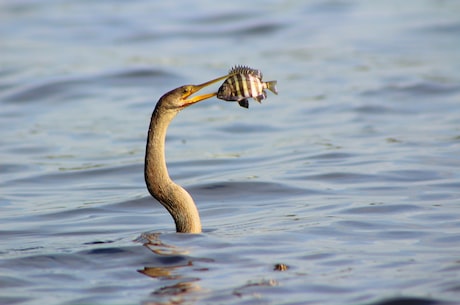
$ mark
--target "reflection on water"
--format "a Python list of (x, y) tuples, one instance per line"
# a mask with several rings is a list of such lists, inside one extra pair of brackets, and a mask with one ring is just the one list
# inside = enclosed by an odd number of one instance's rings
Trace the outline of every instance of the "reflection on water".
[[(460, 228), (459, 213), (460, 66), (460, 8), (456, 1), (397, 2), (343, 1), (298, 1), (263, 3), (223, 2), (218, 5), (197, 0), (192, 7), (181, 2), (60, 1), (0, 1), (0, 304), (338, 304), (406, 305), (419, 304), (451, 304), (458, 301)], [(192, 194), (200, 211), (204, 233), (199, 235), (176, 234), (171, 216), (146, 192), (143, 170), (147, 126), (156, 101), (163, 93), (184, 84), (198, 84), (226, 73), (235, 64), (250, 65), (278, 80), (280, 93), (247, 110), (213, 98), (182, 111), (168, 129), (166, 152), (170, 176)]]
[[(182, 304), (198, 300), (201, 293), (201, 298), (210, 294), (198, 284), (202, 280), (200, 275), (209, 271), (209, 268), (203, 268), (195, 265), (196, 262), (217, 263), (212, 259), (206, 259), (189, 256), (189, 251), (175, 246), (166, 244), (161, 241), (161, 235), (158, 233), (144, 233), (135, 241), (143, 243), (143, 246), (147, 248), (159, 257), (161, 264), (157, 266), (148, 265), (137, 272), (162, 282), (162, 286), (150, 294), (155, 297), (154, 303), (148, 302), (148, 304)], [(232, 295), (240, 298), (261, 294), (260, 290), (264, 287), (275, 287), (280, 285), (276, 279), (261, 279), (254, 281), (249, 281), (245, 284), (232, 289)], [(278, 271), (285, 271), (289, 268), (284, 264), (276, 264), (273, 270)], [(186, 277), (182, 275), (186, 268), (191, 270), (197, 277)]]
[[(155, 304), (183, 304), (192, 300), (191, 296), (196, 292), (200, 291), (201, 287), (197, 283), (201, 278), (185, 278), (180, 275), (180, 268), (194, 268), (193, 259), (186, 256), (188, 251), (182, 251), (174, 246), (162, 243), (160, 239), (160, 234), (156, 233), (144, 233), (135, 241), (140, 242), (155, 254), (164, 258), (161, 265), (157, 266), (145, 266), (144, 269), (137, 271), (147, 276), (167, 283), (162, 286), (151, 294), (166, 301), (155, 300)], [(201, 272), (206, 270), (196, 270), (196, 272)]]

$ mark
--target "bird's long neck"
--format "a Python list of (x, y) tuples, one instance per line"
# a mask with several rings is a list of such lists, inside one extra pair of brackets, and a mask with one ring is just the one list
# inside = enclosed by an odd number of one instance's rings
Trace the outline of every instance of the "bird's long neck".
[(201, 233), (201, 224), (199, 214), (193, 199), (187, 191), (173, 182), (169, 176), (166, 164), (165, 155), (165, 140), (168, 125), (178, 112), (162, 108), (161, 98), (152, 114), (147, 140), (144, 173), (147, 187), (151, 195), (155, 198), (166, 208), (173, 218), (175, 222), (177, 232), (186, 233)]

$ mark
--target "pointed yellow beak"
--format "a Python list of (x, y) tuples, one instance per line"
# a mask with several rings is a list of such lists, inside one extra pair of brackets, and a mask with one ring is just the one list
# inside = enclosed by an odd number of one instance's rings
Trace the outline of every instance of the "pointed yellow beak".
[(187, 99), (185, 101), (184, 107), (204, 100), (213, 97), (217, 95), (217, 92), (200, 95), (192, 97), (188, 99), (187, 98), (202, 89), (219, 81), (226, 79), (229, 75), (225, 75), (225, 76), (220, 77), (201, 84), (199, 85), (190, 85), (189, 92), (182, 98)]

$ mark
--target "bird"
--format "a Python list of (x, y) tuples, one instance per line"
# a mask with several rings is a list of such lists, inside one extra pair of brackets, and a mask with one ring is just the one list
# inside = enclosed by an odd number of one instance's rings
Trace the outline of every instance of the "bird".
[(150, 194), (163, 205), (173, 218), (178, 233), (201, 233), (202, 229), (201, 222), (198, 210), (192, 197), (186, 190), (172, 180), (169, 175), (166, 163), (165, 154), (165, 140), (168, 126), (178, 113), (182, 110), (192, 105), (215, 96), (218, 93), (210, 93), (191, 97), (192, 95), (205, 87), (227, 78), (229, 75), (223, 76), (198, 85), (185, 85), (172, 90), (164, 94), (158, 101), (152, 113), (148, 131), (145, 156), (144, 171), (144, 176), (147, 188)]

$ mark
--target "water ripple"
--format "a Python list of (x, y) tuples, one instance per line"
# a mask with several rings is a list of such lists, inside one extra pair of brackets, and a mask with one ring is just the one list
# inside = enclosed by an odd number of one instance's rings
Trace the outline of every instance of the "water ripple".
[(81, 92), (89, 91), (89, 87), (97, 87), (104, 86), (113, 87), (122, 86), (126, 87), (133, 86), (144, 86), (149, 84), (158, 79), (176, 78), (177, 76), (169, 72), (163, 70), (148, 68), (134, 68), (109, 73), (93, 75), (51, 78), (33, 83), (14, 87), (8, 90), (4, 90), (0, 95), (0, 102), (11, 103), (16, 103), (21, 102), (25, 103), (38, 102), (41, 100), (47, 100), (68, 101), (72, 99), (80, 99), (84, 94)]
[[(0, 75), (0, 304), (13, 304), (322, 304), (410, 305), (421, 304), (454, 304), (459, 300), (460, 188), (459, 166), (460, 86), (458, 75), (458, 6), (452, 1), (411, 1), (394, 3), (350, 0), (336, 1), (232, 2), (196, 1), (189, 5), (179, 1), (43, 1), (0, 1), (0, 29), (1, 41)], [(176, 234), (170, 214), (146, 191), (143, 173), (146, 133), (155, 99), (180, 84), (200, 82), (223, 74), (234, 64), (248, 64), (267, 72), (280, 82), (280, 95), (247, 110), (214, 98), (182, 111), (168, 127), (166, 151), (169, 174), (193, 195), (205, 230), (202, 234)]]

